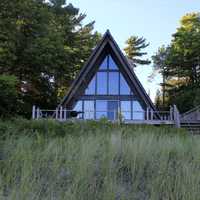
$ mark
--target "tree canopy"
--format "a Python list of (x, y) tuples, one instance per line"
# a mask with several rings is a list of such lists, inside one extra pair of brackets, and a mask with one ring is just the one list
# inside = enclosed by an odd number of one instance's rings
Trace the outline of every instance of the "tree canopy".
[(149, 46), (149, 43), (146, 43), (146, 39), (142, 37), (135, 36), (131, 36), (126, 42), (126, 47), (124, 48), (125, 54), (126, 52), (127, 57), (131, 62), (134, 65), (132, 66), (143, 65), (147, 65), (151, 63), (151, 61), (147, 59), (141, 58), (146, 55), (147, 55), (147, 52), (142, 52), (142, 50)]
[(70, 84), (81, 67), (90, 54), (92, 49), (101, 37), (99, 33), (94, 30), (94, 21), (84, 25), (83, 24), (86, 15), (79, 12), (79, 9), (70, 4), (66, 4), (64, 0), (51, 0), (47, 3), (42, 0), (14, 0), (10, 1), (4, 0), (0, 0), (0, 8), (0, 74), (3, 74), (15, 76), (18, 81), (18, 89), (21, 97), (20, 101), (24, 108), (24, 114), (29, 115), (33, 104), (47, 108), (55, 108), (63, 95), (63, 91), (66, 91)]
[[(1, 94), (0, 116), (6, 109), (10, 114), (12, 112), (26, 116), (30, 116), (31, 109), (33, 104), (45, 108), (55, 108), (62, 98), (93, 49), (102, 36), (94, 28), (94, 20), (85, 25), (84, 21), (87, 16), (79, 11), (80, 10), (64, 0), (14, 0), (10, 1), (4, 0), (0, 0), (0, 80)], [(162, 87), (162, 91), (157, 92), (156, 102), (165, 109), (171, 104), (177, 104), (180, 110), (183, 112), (195, 106), (200, 104), (200, 13), (189, 13), (181, 18), (180, 25), (177, 29), (176, 33), (172, 35), (172, 39), (170, 44), (166, 46), (161, 46), (152, 58), (154, 71), (158, 72), (163, 76)], [(146, 58), (147, 54), (145, 50), (149, 45), (144, 37), (131, 36), (126, 42), (126, 46), (124, 50), (128, 58), (134, 66), (150, 64), (150, 60)]]
[(183, 112), (195, 106), (200, 104), (199, 98), (200, 94), (200, 13), (191, 13), (182, 17), (180, 22), (180, 26), (177, 30), (175, 34), (173, 34), (171, 43), (167, 47), (163, 47), (159, 48), (158, 52), (152, 57), (154, 64), (154, 69), (160, 72), (164, 78), (162, 83), (167, 86), (161, 91), (168, 96), (168, 100), (167, 105), (174, 103), (178, 105), (179, 109)]

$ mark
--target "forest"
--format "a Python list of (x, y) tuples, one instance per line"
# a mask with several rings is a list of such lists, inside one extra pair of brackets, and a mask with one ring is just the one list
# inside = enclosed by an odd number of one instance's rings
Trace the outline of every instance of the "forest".
[[(34, 104), (47, 109), (54, 109), (61, 100), (79, 71), (102, 36), (100, 32), (94, 28), (95, 20), (85, 24), (86, 14), (81, 13), (79, 9), (64, 0), (51, 0), (47, 2), (42, 0), (1, 0), (0, 3), (0, 105), (0, 117), (19, 116), (30, 118), (32, 106)], [(151, 78), (159, 73), (162, 77), (161, 88), (157, 93), (155, 101), (156, 106), (161, 110), (169, 110), (169, 105), (176, 104), (182, 113), (200, 104), (200, 13), (188, 13), (180, 19), (180, 25), (177, 29), (176, 33), (172, 33), (172, 39), (170, 44), (166, 46), (160, 45), (157, 52), (153, 57), (145, 60), (146, 53), (146, 48), (150, 45), (146, 39), (141, 36), (137, 36), (133, 34), (125, 41), (124, 48), (125, 55), (132, 63), (135, 68), (145, 64), (147, 68), (152, 68)]]

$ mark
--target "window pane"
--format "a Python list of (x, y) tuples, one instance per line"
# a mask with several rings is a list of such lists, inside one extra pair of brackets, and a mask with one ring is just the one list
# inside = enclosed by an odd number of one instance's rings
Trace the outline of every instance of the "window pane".
[(90, 95), (96, 94), (95, 93), (95, 77), (94, 77), (89, 84), (87, 90), (86, 88), (85, 94)]
[(107, 73), (105, 72), (98, 72), (97, 75), (97, 95), (102, 94), (107, 94)]
[(123, 118), (126, 119), (130, 120), (131, 118), (131, 101), (121, 101), (121, 113)]
[(116, 120), (118, 117), (117, 118), (118, 114), (118, 101), (108, 101), (108, 119), (111, 120)]
[(103, 101), (97, 100), (96, 103), (96, 119), (99, 119), (103, 117), (107, 117), (107, 101)]
[(118, 69), (118, 68), (116, 64), (110, 54), (109, 56), (109, 69), (119, 70)]
[[(73, 111), (74, 109), (74, 111), (78, 111), (82, 112), (82, 101), (78, 101), (74, 107)], [(83, 114), (82, 113), (78, 115), (77, 118), (79, 119), (83, 118)]]
[(117, 72), (109, 72), (109, 94), (114, 95), (120, 94), (119, 93), (119, 73)]
[(120, 94), (125, 95), (129, 95), (130, 94), (130, 90), (129, 86), (121, 73), (120, 74)]
[(74, 107), (74, 109), (72, 110), (77, 111), (82, 111), (82, 101), (78, 101)]
[(84, 101), (84, 119), (94, 119), (94, 101)]
[(145, 118), (144, 115), (144, 111), (141, 105), (138, 101), (133, 101), (133, 119), (143, 120)]
[(99, 69), (105, 69), (103, 70), (107, 69), (108, 57), (109, 56), (106, 56), (101, 64)]

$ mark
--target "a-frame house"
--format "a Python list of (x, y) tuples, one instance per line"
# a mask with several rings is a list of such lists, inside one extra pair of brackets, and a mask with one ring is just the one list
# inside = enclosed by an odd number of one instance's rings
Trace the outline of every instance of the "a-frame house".
[(156, 110), (151, 100), (145, 91), (142, 85), (135, 74), (131, 65), (120, 49), (108, 30), (104, 35), (102, 39), (93, 51), (91, 55), (73, 83), (67, 94), (62, 101), (60, 105), (68, 110), (81, 111), (82, 113), (77, 117), (84, 119), (98, 119), (105, 117), (110, 120), (114, 120), (118, 117), (120, 112), (123, 118), (129, 120), (145, 120), (147, 108), (154, 111)]

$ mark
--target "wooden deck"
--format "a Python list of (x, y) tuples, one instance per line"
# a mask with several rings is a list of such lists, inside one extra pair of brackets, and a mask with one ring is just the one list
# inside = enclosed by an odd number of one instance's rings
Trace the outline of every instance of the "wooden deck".
[[(189, 133), (194, 134), (200, 134), (200, 111), (199, 113), (200, 108), (191, 110), (184, 114), (180, 115), (178, 110), (176, 106), (175, 105), (169, 109), (171, 110), (169, 111), (159, 111), (149, 112), (148, 108), (147, 111), (143, 113), (145, 115), (145, 119), (141, 120), (134, 119), (130, 120), (124, 120), (116, 119), (111, 122), (116, 123), (121, 123), (121, 122), (125, 124), (136, 124), (157, 125), (170, 125), (179, 128), (183, 128), (187, 129)], [(62, 122), (71, 121), (85, 121), (85, 119), (70, 118), (66, 116), (70, 116), (69, 115), (70, 110), (67, 110), (61, 107), (56, 108), (56, 110), (42, 110), (39, 108), (35, 106), (33, 106), (32, 113), (32, 119), (39, 119), (44, 118), (48, 119), (48, 118), (57, 120)], [(116, 116), (120, 116), (117, 113)]]
[[(170, 111), (149, 111), (149, 109), (146, 110), (148, 111), (143, 112), (144, 118), (145, 119), (134, 119), (130, 120), (122, 119), (118, 118), (113, 121), (116, 122), (120, 122), (120, 121), (125, 124), (139, 124), (158, 125), (173, 125), (177, 127), (178, 128), (180, 128), (180, 115), (175, 105), (173, 108), (171, 107)], [(32, 113), (32, 118), (34, 119), (47, 118), (51, 118), (63, 122), (72, 119), (66, 116), (70, 116), (68, 112), (72, 112), (72, 110), (67, 110), (64, 108), (60, 107), (55, 110), (41, 110), (40, 108), (36, 108), (34, 105)], [(119, 116), (117, 113), (115, 116)], [(84, 119), (79, 119), (82, 120), (86, 120)]]

